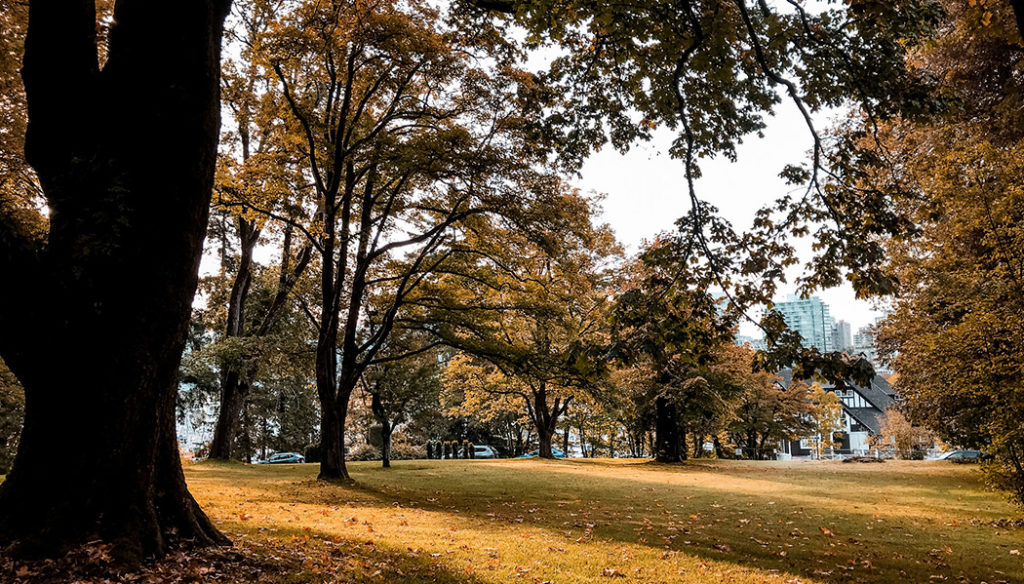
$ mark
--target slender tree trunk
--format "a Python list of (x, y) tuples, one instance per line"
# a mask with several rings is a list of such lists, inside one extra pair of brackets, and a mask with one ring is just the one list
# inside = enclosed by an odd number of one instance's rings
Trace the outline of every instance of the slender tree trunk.
[[(295, 258), (295, 267), (291, 266), (291, 226), (285, 230), (279, 279), (275, 296), (258, 326), (247, 334), (244, 330), (245, 305), (250, 289), (253, 251), (258, 241), (260, 231), (254, 224), (239, 218), (239, 230), (241, 247), (240, 263), (229, 301), (228, 316), (225, 333), (226, 337), (252, 336), (259, 339), (269, 334), (283, 312), (294, 286), (305, 270), (311, 259), (312, 245), (307, 245), (300, 250)], [(221, 404), (210, 449), (210, 458), (227, 460), (231, 458), (237, 432), (239, 416), (247, 401), (251, 379), (259, 372), (256, 363), (225, 363), (220, 370)]]
[(764, 434), (759, 441), (758, 450), (758, 455), (760, 460), (766, 460), (768, 457), (766, 448), (765, 448), (768, 435)]
[[(220, 369), (221, 403), (210, 449), (209, 457), (213, 459), (229, 460), (232, 456), (238, 419), (247, 396), (248, 385), (243, 383), (241, 371), (244, 365), (238, 363), (224, 363)], [(250, 287), (254, 248), (258, 240), (259, 230), (251, 223), (242, 218), (237, 219), (240, 248), (239, 264), (229, 298), (227, 319), (224, 333), (226, 338), (242, 337), (245, 307)]]
[(392, 434), (395, 425), (391, 423), (391, 419), (380, 398), (379, 382), (372, 388), (368, 388), (364, 385), (371, 395), (371, 412), (376, 420), (381, 426), (381, 433), (382, 443), (381, 447), (382, 461), (383, 468), (391, 468)]
[(718, 437), (718, 436), (713, 437), (713, 442), (716, 458), (721, 459), (725, 459), (723, 448)]
[[(123, 0), (117, 3), (107, 60), (101, 72), (95, 45), (96, 17), (94, 2), (31, 3), (23, 73), (29, 114), (26, 156), (36, 171), (51, 210), (46, 241), (30, 241), (0, 230), (0, 273), (17, 275), (18, 283), (0, 291), (0, 354), (25, 388), (27, 414), (14, 466), (0, 488), (0, 546), (16, 542), (15, 552), (55, 556), (68, 546), (98, 539), (115, 543), (116, 553), (127, 561), (165, 552), (172, 544), (190, 547), (228, 542), (203, 514), (185, 486), (175, 432), (177, 369), (185, 341), (208, 215), (219, 125), (219, 45), (228, 1), (175, 4)], [(67, 349), (54, 367), (54, 339)]]
[(671, 400), (664, 396), (658, 396), (655, 401), (656, 416), (655, 425), (655, 458), (656, 462), (672, 463), (681, 461), (679, 431), (675, 405)]
[(242, 441), (242, 447), (245, 454), (246, 463), (251, 464), (253, 459), (254, 449), (252, 438), (252, 423), (248, 408), (243, 407), (240, 416), (240, 426)]
[(382, 457), (382, 468), (391, 468), (392, 435), (393, 428), (386, 419), (382, 424), (382, 445), (381, 449)]
[(563, 451), (567, 456), (569, 451), (570, 445), (570, 428), (568, 423), (564, 429), (563, 438)]
[(586, 438), (585, 433), (584, 424), (580, 416), (579, 421), (577, 428), (577, 432), (580, 444), (582, 455), (585, 459), (589, 456)]
[(247, 383), (241, 383), (238, 371), (232, 368), (226, 368), (222, 371), (221, 384), (221, 402), (213, 437), (210, 446), (209, 459), (230, 460), (234, 453), (234, 445), (238, 432), (239, 420), (247, 399), (249, 387)]

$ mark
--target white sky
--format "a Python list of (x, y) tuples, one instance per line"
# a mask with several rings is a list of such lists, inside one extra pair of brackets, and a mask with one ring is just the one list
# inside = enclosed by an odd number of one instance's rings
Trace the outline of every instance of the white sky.
[[(582, 179), (574, 182), (583, 190), (604, 193), (603, 220), (609, 224), (630, 253), (637, 251), (643, 241), (662, 231), (674, 229), (674, 221), (689, 209), (682, 162), (667, 155), (672, 135), (663, 131), (654, 141), (637, 146), (625, 156), (608, 148), (590, 157), (582, 170)], [(737, 230), (746, 229), (758, 209), (792, 189), (777, 176), (786, 164), (805, 160), (810, 146), (809, 134), (798, 113), (782, 103), (777, 117), (769, 119), (764, 138), (751, 137), (739, 147), (737, 163), (732, 163), (724, 158), (700, 161), (703, 175), (697, 183), (698, 195), (716, 206)], [(856, 299), (851, 286), (847, 285), (815, 293), (829, 304), (833, 318), (850, 322), (853, 330), (872, 323), (881, 312), (873, 308), (873, 303)], [(747, 323), (741, 327), (741, 334), (757, 337), (762, 336), (754, 325)], [(781, 296), (795, 291), (795, 285), (783, 284)], [(828, 124), (826, 119), (818, 121), (819, 129)]]

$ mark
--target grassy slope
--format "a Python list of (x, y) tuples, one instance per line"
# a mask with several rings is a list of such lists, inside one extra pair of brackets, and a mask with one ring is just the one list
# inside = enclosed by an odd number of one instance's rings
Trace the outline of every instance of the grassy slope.
[(388, 471), (372, 463), (353, 463), (353, 486), (317, 484), (316, 465), (283, 466), (189, 465), (186, 471), (192, 491), (214, 519), (248, 552), (270, 556), (296, 554), (305, 559), (300, 569), (259, 577), (272, 582), (591, 582), (735, 582), (739, 583), (938, 582), (1024, 582), (1024, 551), (1024, 529), (998, 526), (997, 520), (1018, 516), (998, 495), (984, 490), (972, 467), (932, 462), (889, 462), (882, 464), (723, 462), (665, 466), (622, 460), (572, 461), (513, 460), (509, 461), (399, 461)]

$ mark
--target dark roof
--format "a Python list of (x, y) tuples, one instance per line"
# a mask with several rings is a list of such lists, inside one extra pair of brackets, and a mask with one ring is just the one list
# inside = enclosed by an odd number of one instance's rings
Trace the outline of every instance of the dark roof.
[[(890, 384), (881, 375), (875, 375), (870, 384), (863, 386), (850, 382), (845, 383), (845, 388), (857, 391), (874, 408), (849, 408), (844, 403), (843, 408), (845, 412), (866, 427), (873, 433), (879, 433), (881, 429), (881, 419), (887, 409), (895, 400), (895, 393)], [(792, 382), (792, 369), (785, 369), (776, 373), (781, 379), (780, 384), (787, 389)], [(835, 384), (822, 384), (822, 388), (833, 392), (836, 388)]]
[(793, 373), (792, 369), (787, 368), (777, 372), (776, 375), (781, 378), (779, 382), (781, 386), (788, 389), (792, 382), (792, 377)]
[(880, 375), (876, 375), (872, 381), (868, 386), (864, 387), (857, 385), (849, 384), (856, 390), (870, 403), (883, 413), (895, 400), (895, 394), (890, 384)]
[(871, 408), (849, 408), (844, 405), (843, 408), (846, 413), (855, 420), (869, 429), (872, 434), (879, 434), (881, 431), (882, 419), (884, 412)]

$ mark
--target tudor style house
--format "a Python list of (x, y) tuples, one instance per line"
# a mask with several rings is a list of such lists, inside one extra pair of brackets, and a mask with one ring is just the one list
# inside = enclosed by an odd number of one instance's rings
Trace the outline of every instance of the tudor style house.
[[(821, 385), (825, 390), (836, 394), (841, 400), (842, 410), (839, 434), (834, 454), (853, 456), (870, 455), (870, 437), (879, 434), (886, 410), (895, 400), (895, 394), (890, 384), (881, 375), (876, 375), (868, 386), (862, 386), (847, 382), (841, 389), (833, 385)], [(811, 457), (815, 450), (815, 444), (821, 437), (809, 436), (802, 439), (782, 443), (779, 447), (779, 458), (798, 458)], [(781, 386), (788, 388), (792, 380), (792, 370), (783, 370), (778, 373)]]

